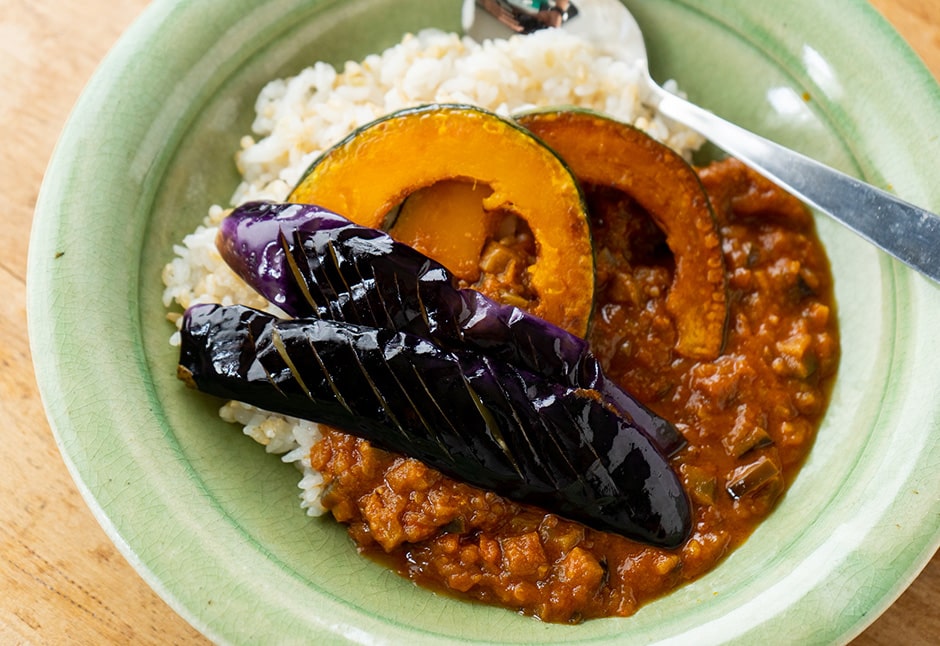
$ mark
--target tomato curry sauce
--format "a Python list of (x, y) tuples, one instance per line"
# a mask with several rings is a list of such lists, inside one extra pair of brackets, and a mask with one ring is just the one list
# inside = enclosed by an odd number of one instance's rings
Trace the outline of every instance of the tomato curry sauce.
[(327, 486), (322, 503), (344, 524), (361, 551), (383, 561), (408, 578), (436, 590), (514, 609), (550, 622), (577, 622), (597, 617), (630, 615), (645, 603), (705, 573), (742, 542), (774, 508), (807, 455), (824, 412), (838, 363), (839, 347), (831, 274), (811, 216), (801, 203), (732, 159), (698, 169), (712, 203), (721, 236), (730, 299), (728, 332), (723, 351), (714, 361), (693, 360), (676, 353), (676, 327), (665, 302), (675, 268), (663, 234), (631, 199), (610, 189), (586, 187), (596, 257), (597, 289), (589, 342), (610, 377), (679, 429), (688, 444), (671, 459), (693, 503), (692, 535), (677, 549), (656, 548), (596, 530), (442, 476), (419, 461), (376, 450), (365, 441), (329, 429), (311, 451), (312, 466), (324, 474)]

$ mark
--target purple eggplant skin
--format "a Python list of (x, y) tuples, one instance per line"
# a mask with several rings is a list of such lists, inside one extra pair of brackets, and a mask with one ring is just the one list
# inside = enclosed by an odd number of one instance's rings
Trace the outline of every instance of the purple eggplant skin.
[(673, 425), (651, 411), (606, 376), (584, 340), (518, 308), (498, 303), (473, 289), (457, 289), (455, 278), (445, 267), (412, 248), (393, 240), (387, 233), (354, 224), (346, 218), (314, 205), (255, 202), (237, 207), (221, 224), (216, 245), (231, 268), (259, 293), (293, 317), (311, 316), (397, 330), (423, 336), (446, 348), (469, 348), (503, 360), (549, 379), (600, 392), (604, 399), (643, 430), (666, 457), (676, 454), (686, 442)]
[(363, 438), (384, 449), (417, 458), (449, 476), (605, 531), (616, 532), (637, 541), (667, 548), (679, 547), (691, 533), (691, 505), (675, 472), (647, 436), (588, 391), (549, 380), (494, 357), (467, 350), (445, 349), (423, 338), (395, 330), (314, 318), (284, 320), (244, 306), (196, 305), (185, 312), (182, 328), (179, 376), (204, 393), (245, 402), (267, 410), (323, 423)]

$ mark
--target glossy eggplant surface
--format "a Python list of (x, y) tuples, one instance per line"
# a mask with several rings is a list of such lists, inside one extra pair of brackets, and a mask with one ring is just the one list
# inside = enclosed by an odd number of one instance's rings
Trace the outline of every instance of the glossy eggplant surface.
[(314, 205), (254, 202), (238, 207), (222, 222), (216, 243), (225, 261), (251, 286), (291, 317), (313, 317), (402, 331), (428, 339), (443, 348), (468, 349), (510, 363), (523, 370), (572, 387), (593, 390), (648, 437), (664, 455), (674, 455), (686, 442), (671, 423), (656, 415), (606, 376), (584, 340), (516, 307), (501, 304), (472, 289), (458, 289), (455, 277), (442, 265), (379, 230), (359, 226), (341, 216)]
[(248, 403), (268, 410), (327, 424), (365, 439), (382, 448), (414, 457), (452, 477), (585, 524), (657, 546), (676, 547), (687, 538), (691, 526), (689, 500), (668, 461), (646, 435), (593, 391), (537, 374), (501, 357), (471, 348), (444, 347), (423, 336), (401, 330), (311, 316), (285, 320), (247, 307), (208, 304), (190, 307), (183, 319), (179, 376), (203, 392)]

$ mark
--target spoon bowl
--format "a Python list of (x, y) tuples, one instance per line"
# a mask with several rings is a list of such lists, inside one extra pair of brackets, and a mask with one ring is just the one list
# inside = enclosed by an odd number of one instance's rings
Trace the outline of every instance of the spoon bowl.
[[(500, 37), (556, 26), (596, 41), (611, 43), (620, 58), (634, 65), (644, 83), (640, 99), (664, 116), (695, 130), (721, 149), (745, 163), (818, 211), (831, 217), (879, 248), (935, 282), (940, 284), (940, 216), (902, 200), (888, 192), (857, 179), (736, 125), (663, 88), (652, 77), (642, 31), (631, 13), (619, 0), (578, 0), (576, 11), (568, 10), (566, 19), (555, 24), (531, 19), (519, 0), (464, 0), (463, 25), (466, 34), (478, 39)], [(554, 1), (547, 4), (553, 8), (558, 4)]]

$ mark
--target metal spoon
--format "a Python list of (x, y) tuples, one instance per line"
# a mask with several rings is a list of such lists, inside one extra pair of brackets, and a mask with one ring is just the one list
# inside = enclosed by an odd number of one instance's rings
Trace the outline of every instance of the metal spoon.
[(644, 102), (664, 116), (688, 126), (822, 213), (827, 214), (878, 247), (934, 281), (940, 284), (940, 217), (886, 192), (735, 125), (663, 89), (650, 77), (647, 54), (641, 30), (633, 17), (619, 0), (578, 0), (576, 8), (566, 0), (464, 0), (463, 25), (466, 33), (477, 39), (505, 37), (513, 33), (526, 33), (546, 27), (560, 27), (588, 36), (593, 40), (617, 43), (625, 60), (634, 60), (647, 86)]

